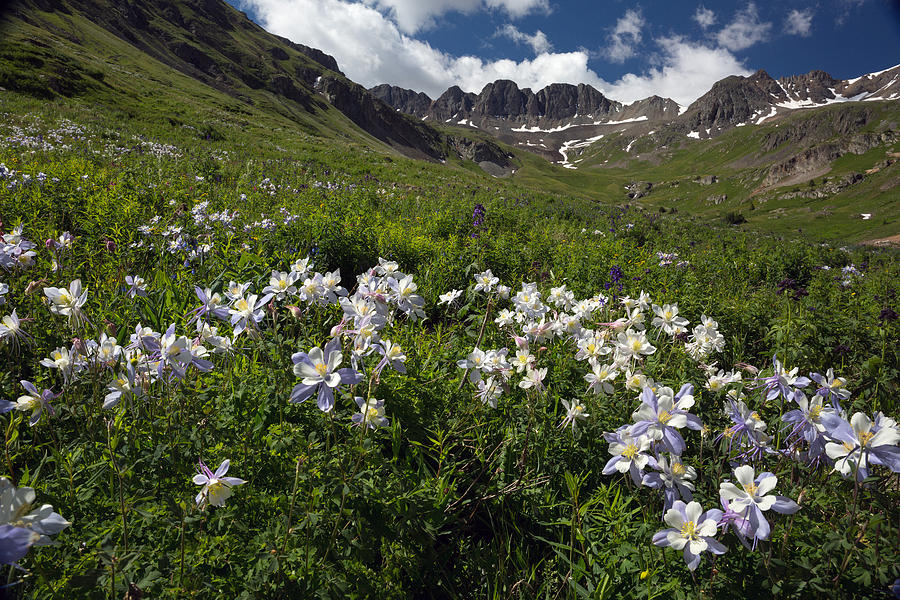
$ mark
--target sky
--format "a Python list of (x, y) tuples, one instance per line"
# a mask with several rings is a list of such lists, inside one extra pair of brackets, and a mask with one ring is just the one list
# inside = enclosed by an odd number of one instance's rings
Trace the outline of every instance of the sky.
[(791, 0), (738, 2), (677, 0), (634, 2), (614, 0), (227, 0), (268, 31), (333, 55), (347, 77), (368, 87), (385, 83), (424, 92), (434, 99), (454, 84), (476, 94), (489, 82), (505, 78), (536, 91), (551, 83), (590, 84), (612, 99), (628, 103), (656, 94), (687, 105), (728, 75), (748, 75), (762, 68), (775, 78), (821, 69), (842, 80), (900, 65), (900, 0)]

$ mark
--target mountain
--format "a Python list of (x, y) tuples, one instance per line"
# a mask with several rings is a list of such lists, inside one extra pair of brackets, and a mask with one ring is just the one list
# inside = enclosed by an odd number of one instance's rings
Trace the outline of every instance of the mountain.
[(890, 69), (850, 80), (839, 80), (820, 70), (816, 70), (804, 75), (786, 77), (776, 80), (762, 69), (749, 77), (729, 77), (716, 83), (708, 92), (690, 105), (678, 124), (700, 138), (713, 136), (733, 127), (762, 123), (795, 110), (820, 107), (835, 103), (900, 99), (900, 64)]
[(712, 138), (735, 127), (758, 125), (800, 109), (815, 108), (837, 103), (900, 99), (900, 70), (899, 66), (849, 80), (839, 80), (822, 71), (775, 80), (762, 69), (749, 77), (731, 76), (720, 81), (688, 107), (683, 107), (670, 99), (653, 96), (627, 105), (607, 98), (599, 91), (588, 85), (552, 84), (535, 93), (528, 89), (519, 89), (513, 81), (500, 80), (487, 84), (478, 95), (453, 86), (434, 101), (423, 93), (384, 84), (370, 89), (371, 93), (400, 111), (420, 119), (480, 128), (503, 141), (523, 148), (570, 167), (569, 149), (580, 148), (615, 133), (629, 131), (632, 141), (649, 132), (663, 129), (698, 139)]
[[(270, 110), (294, 120), (303, 129), (325, 137), (340, 132), (365, 143), (372, 138), (394, 150), (413, 157), (441, 161), (456, 147), (478, 145), (480, 155), (502, 167), (508, 166), (508, 154), (487, 138), (461, 139), (393, 109), (344, 76), (334, 58), (321, 51), (266, 32), (240, 12), (221, 0), (19, 0), (6, 9), (0, 22), (0, 35), (5, 39), (0, 50), (0, 87), (48, 98), (94, 93), (127, 106), (135, 84), (117, 75), (105, 78), (106, 70), (122, 71), (115, 63), (127, 55), (142, 70), (150, 58), (244, 105)], [(87, 67), (85, 57), (93, 57), (106, 55), (99, 66)], [(154, 78), (147, 73), (132, 73), (135, 77)], [(345, 118), (335, 120), (337, 111)]]

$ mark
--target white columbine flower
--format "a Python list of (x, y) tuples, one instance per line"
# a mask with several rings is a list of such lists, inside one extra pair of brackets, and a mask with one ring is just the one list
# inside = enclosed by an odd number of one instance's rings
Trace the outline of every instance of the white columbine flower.
[(223, 506), (225, 501), (232, 495), (234, 488), (247, 482), (238, 478), (225, 476), (230, 466), (230, 461), (225, 459), (213, 473), (201, 460), (199, 463), (198, 472), (193, 478), (194, 484), (203, 486), (195, 499), (198, 506), (203, 510), (209, 505), (216, 506)]
[(68, 289), (64, 288), (49, 287), (42, 289), (45, 295), (51, 303), (50, 307), (51, 313), (67, 317), (70, 326), (75, 327), (84, 323), (86, 319), (83, 314), (82, 307), (86, 303), (87, 295), (87, 291), (82, 289), (81, 279), (77, 279), (71, 282)]

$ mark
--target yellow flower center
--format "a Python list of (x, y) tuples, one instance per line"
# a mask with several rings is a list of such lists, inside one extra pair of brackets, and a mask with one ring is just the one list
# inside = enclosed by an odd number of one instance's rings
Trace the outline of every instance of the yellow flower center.
[(324, 363), (319, 363), (315, 365), (316, 372), (321, 376), (324, 376), (327, 372), (327, 365)]
[(375, 419), (378, 415), (378, 410), (374, 407), (370, 406), (366, 411), (366, 421), (370, 421)]
[(630, 444), (623, 450), (622, 455), (623, 456), (629, 459), (634, 459), (639, 451), (638, 447), (634, 443)]
[(752, 482), (744, 486), (744, 488), (748, 495), (753, 496), (755, 496), (757, 491), (758, 491), (758, 487), (755, 482)]
[(852, 452), (855, 448), (855, 446), (849, 442), (843, 442), (842, 444), (843, 448), (849, 452)]
[(817, 405), (811, 408), (809, 412), (809, 416), (810, 420), (818, 420), (824, 407), (821, 405)]
[(673, 462), (672, 467), (671, 465), (671, 470), (674, 475), (683, 475), (686, 471), (686, 469), (682, 463), (678, 462)]
[(833, 389), (842, 387), (844, 383), (840, 378), (835, 378), (829, 386)]
[(692, 521), (686, 521), (682, 526), (680, 532), (683, 537), (689, 540), (694, 541), (699, 540), (699, 533), (694, 522)]
[(861, 447), (866, 447), (870, 441), (875, 435), (871, 432), (860, 432), (858, 436), (859, 441)]
[(670, 414), (669, 411), (664, 410), (659, 413), (658, 420), (661, 424), (665, 425), (667, 423), (671, 420), (673, 415)]

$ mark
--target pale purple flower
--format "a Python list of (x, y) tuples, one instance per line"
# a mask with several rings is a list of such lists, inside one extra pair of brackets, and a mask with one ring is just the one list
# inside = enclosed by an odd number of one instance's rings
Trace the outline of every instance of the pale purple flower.
[(12, 564), (24, 557), (30, 547), (48, 545), (53, 543), (49, 536), (56, 535), (71, 524), (53, 510), (51, 505), (45, 504), (33, 509), (36, 494), (31, 487), (15, 487), (6, 477), (0, 477), (0, 563)]
[(16, 402), (0, 400), (0, 413), (8, 412), (14, 409), (22, 411), (33, 411), (29, 420), (29, 425), (33, 426), (38, 422), (43, 411), (47, 410), (51, 416), (56, 414), (50, 402), (62, 394), (54, 394), (51, 390), (45, 389), (40, 393), (34, 385), (34, 384), (26, 380), (22, 380), (20, 385), (29, 393), (19, 397)]
[(835, 461), (835, 469), (845, 476), (851, 476), (855, 471), (857, 479), (861, 481), (869, 475), (869, 464), (887, 466), (892, 472), (900, 472), (900, 431), (892, 426), (873, 427), (873, 422), (865, 413), (857, 412), (851, 418), (849, 423), (836, 414), (828, 414), (822, 418), (827, 435), (832, 441), (827, 443), (825, 449), (828, 456)]
[(793, 397), (799, 408), (785, 413), (781, 420), (793, 426), (787, 440), (797, 442), (804, 440), (808, 445), (808, 457), (811, 462), (815, 461), (824, 455), (826, 439), (823, 434), (825, 428), (822, 422), (822, 417), (835, 412), (833, 408), (823, 406), (824, 397), (817, 394), (810, 399), (800, 390), (795, 390)]
[(293, 388), (290, 397), (290, 402), (297, 403), (304, 401), (318, 391), (317, 402), (319, 409), (325, 412), (330, 412), (334, 406), (334, 390), (341, 385), (352, 385), (362, 381), (363, 375), (351, 368), (338, 369), (343, 359), (339, 338), (334, 338), (325, 346), (324, 350), (314, 346), (308, 353), (299, 352), (292, 355), (293, 369), (296, 376), (303, 377), (302, 381)]
[(825, 376), (818, 373), (811, 373), (810, 378), (818, 384), (817, 394), (831, 400), (834, 406), (839, 409), (841, 400), (847, 400), (851, 394), (849, 390), (846, 386), (847, 380), (841, 377), (835, 377), (832, 368), (829, 368)]
[(802, 376), (797, 376), (798, 366), (788, 371), (778, 359), (776, 354), (773, 358), (774, 371), (772, 375), (766, 378), (760, 378), (761, 384), (765, 392), (766, 401), (774, 400), (780, 396), (785, 399), (791, 400), (794, 388), (803, 388), (811, 383), (810, 379)]
[(135, 275), (136, 276), (129, 275), (124, 279), (129, 288), (126, 293), (128, 297), (133, 299), (137, 296), (146, 297), (148, 294), (146, 287), (145, 281), (142, 277)]
[(651, 440), (645, 435), (634, 435), (629, 430), (628, 426), (624, 426), (613, 433), (605, 433), (603, 437), (609, 442), (609, 451), (613, 456), (605, 465), (602, 473), (606, 476), (615, 472), (624, 473), (630, 473), (632, 479), (636, 485), (640, 485), (643, 477), (643, 470), (650, 462), (655, 460), (648, 452), (650, 448)]
[(664, 455), (660, 455), (650, 464), (655, 471), (644, 475), (642, 481), (643, 485), (660, 490), (664, 493), (664, 510), (671, 508), (676, 500), (692, 501), (692, 493), (694, 485), (691, 481), (696, 479), (697, 473), (693, 467), (684, 465), (680, 456), (670, 454), (668, 460)]
[(684, 427), (700, 431), (703, 425), (699, 418), (686, 411), (694, 405), (693, 388), (692, 384), (684, 384), (676, 395), (671, 388), (663, 387), (659, 389), (659, 397), (649, 386), (645, 387), (641, 395), (642, 405), (631, 415), (635, 422), (631, 430), (633, 436), (647, 435), (651, 440), (660, 441), (666, 450), (679, 456), (684, 452), (686, 446), (683, 438), (677, 430)]
[(756, 411), (751, 411), (742, 400), (731, 398), (726, 402), (726, 413), (733, 421), (734, 425), (726, 429), (715, 440), (727, 439), (729, 453), (736, 441), (740, 448), (745, 449), (741, 456), (757, 459), (768, 453), (775, 452), (770, 446), (771, 438), (765, 431), (767, 424), (761, 419)]
[(749, 529), (756, 540), (767, 540), (772, 529), (762, 513), (770, 509), (781, 514), (793, 514), (801, 507), (795, 502), (783, 496), (778, 496), (767, 493), (773, 490), (777, 482), (777, 478), (773, 473), (762, 472), (754, 479), (754, 468), (749, 465), (741, 465), (733, 470), (736, 479), (740, 487), (728, 481), (722, 482), (720, 486), (720, 496), (723, 501), (728, 501), (730, 509), (744, 517), (749, 523)]
[(367, 427), (373, 429), (380, 427), (385, 427), (389, 425), (389, 420), (384, 414), (384, 401), (371, 398), (366, 400), (361, 397), (357, 396), (354, 399), (361, 412), (352, 415), (351, 419), (354, 424)]

